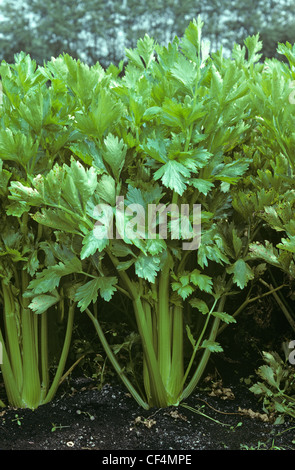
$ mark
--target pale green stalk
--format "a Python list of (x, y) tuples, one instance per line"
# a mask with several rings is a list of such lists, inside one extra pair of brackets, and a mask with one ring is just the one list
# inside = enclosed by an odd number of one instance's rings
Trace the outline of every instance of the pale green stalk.
[[(147, 301), (143, 301), (142, 303), (145, 312), (146, 322), (149, 331), (148, 333), (153, 340), (153, 344), (156, 355), (157, 353), (157, 339), (156, 332), (154, 327), (155, 319), (152, 318), (151, 306), (150, 305)], [(143, 377), (144, 387), (146, 392), (146, 396), (149, 403), (151, 400), (152, 395), (151, 392), (151, 386), (150, 382), (149, 373), (146, 360), (144, 356), (143, 358)]]
[[(49, 390), (48, 352), (47, 335), (47, 312), (40, 315), (33, 313), (28, 307), (29, 300), (24, 298), (18, 314), (10, 287), (2, 282), (3, 301), (3, 312), (5, 328), (5, 342), (0, 329), (0, 338), (3, 348), (3, 362), (1, 368), (8, 400), (11, 405), (20, 408), (26, 407), (35, 410), (39, 405), (50, 402), (55, 394), (64, 370), (70, 347), (75, 307), (75, 302), (69, 308), (67, 326), (63, 349), (60, 358), (58, 367), (53, 381)], [(24, 291), (28, 284), (28, 275), (24, 270), (21, 274), (22, 280), (22, 290)], [(41, 322), (40, 335), (39, 334), (39, 318)]]
[(24, 308), (22, 312), (22, 338), (23, 360), (23, 381), (22, 396), (23, 406), (31, 409), (35, 409), (40, 405), (41, 395), (41, 387), (38, 366), (38, 358), (36, 355), (35, 333), (34, 322), (32, 316), (34, 315), (28, 308)]
[(45, 399), (44, 398), (43, 404), (50, 402), (54, 397), (60, 383), (61, 378), (63, 374), (70, 347), (72, 335), (73, 328), (74, 316), (76, 306), (76, 302), (72, 302), (68, 310), (68, 315), (66, 331), (63, 348), (61, 354), (57, 370), (55, 373), (54, 379), (48, 392)]
[[(210, 359), (211, 351), (207, 348), (205, 348), (201, 359), (198, 364), (198, 366), (195, 372), (190, 380), (188, 384), (184, 389), (180, 397), (180, 401), (186, 399), (193, 391), (199, 382), (208, 363), (209, 357)], [(212, 325), (210, 334), (208, 340), (211, 341), (215, 341), (218, 331), (220, 320), (218, 317), (215, 317)], [(225, 294), (220, 300), (217, 311), (221, 312), (223, 311), (226, 298)], [(195, 347), (194, 354), (195, 354), (196, 349)], [(200, 341), (198, 341), (199, 346)]]
[[(8, 285), (2, 280), (1, 284), (2, 288), (3, 298), (3, 314), (5, 330), (7, 356), (8, 355), (10, 359), (10, 365), (13, 376), (18, 390), (21, 390), (23, 382), (23, 375), (22, 360), (19, 339), (20, 321), (16, 312), (16, 308), (10, 286)], [(4, 348), (4, 341), (3, 343), (2, 342)]]
[(184, 372), (183, 365), (183, 307), (174, 305), (173, 310), (173, 329), (172, 338), (171, 369), (171, 373), (169, 383), (169, 390), (172, 400), (174, 404), (178, 401), (179, 396), (182, 390), (182, 380)]
[(158, 319), (157, 323), (158, 329), (158, 359), (160, 374), (166, 391), (170, 380), (171, 370), (171, 342), (172, 326), (171, 317), (169, 309), (169, 297), (170, 285), (169, 264), (167, 260), (159, 274), (158, 295)]
[[(165, 389), (161, 375), (158, 362), (153, 344), (153, 337), (149, 333), (149, 329), (146, 321), (146, 317), (141, 298), (141, 294), (138, 290), (137, 285), (131, 281), (125, 271), (119, 270), (118, 272), (129, 294), (132, 299), (135, 316), (142, 343), (144, 357), (149, 375), (151, 395), (155, 401), (154, 405), (160, 407), (166, 406), (167, 402)], [(118, 261), (109, 251), (108, 253), (115, 267), (120, 263)]]
[(167, 406), (167, 396), (165, 388), (158, 363), (153, 345), (153, 338), (148, 336), (148, 329), (146, 324), (144, 312), (139, 294), (136, 295), (138, 296), (134, 299), (133, 303), (135, 315), (142, 343), (144, 356), (146, 361), (147, 366), (150, 380), (150, 384), (152, 400), (150, 403), (151, 406), (163, 407)]
[[(27, 299), (23, 299), (23, 305), (21, 310), (22, 340), (23, 377), (22, 399), (24, 406), (33, 409), (37, 408), (39, 406), (41, 397), (41, 388), (39, 372), (38, 355), (38, 334), (36, 322), (37, 316), (28, 308), (29, 300)], [(28, 284), (28, 274), (24, 271), (22, 271), (22, 292), (26, 291)]]
[(10, 404), (15, 407), (19, 407), (21, 403), (21, 398), (19, 390), (11, 365), (10, 358), (7, 352), (4, 340), (2, 335), (1, 328), (0, 331), (0, 340), (2, 344), (3, 359), (3, 363), (1, 365), (1, 369), (4, 381), (6, 393)]
[(45, 398), (49, 385), (49, 375), (48, 352), (48, 335), (47, 312), (44, 312), (41, 316), (41, 330), (40, 334), (41, 352), (41, 402), (43, 402)]

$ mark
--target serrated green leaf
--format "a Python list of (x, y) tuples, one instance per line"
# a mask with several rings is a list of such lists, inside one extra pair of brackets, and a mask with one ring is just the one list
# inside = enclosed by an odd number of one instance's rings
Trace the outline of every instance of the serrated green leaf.
[(263, 388), (260, 383), (255, 383), (257, 384), (254, 384), (250, 387), (250, 391), (254, 393), (255, 394), (259, 395), (263, 393)]
[(212, 292), (213, 283), (212, 278), (206, 275), (202, 274), (199, 270), (195, 269), (190, 275), (190, 279), (193, 284), (199, 288), (199, 289), (208, 293)]
[(176, 62), (172, 65), (171, 72), (172, 76), (183, 84), (190, 91), (196, 80), (197, 74), (197, 68), (194, 63), (188, 60), (183, 56), (179, 55)]
[(223, 166), (222, 171), (219, 173), (214, 175), (215, 178), (226, 183), (232, 184), (237, 182), (246, 171), (248, 170), (250, 162), (244, 159), (245, 160), (237, 160), (227, 164)]
[(190, 171), (183, 165), (175, 160), (171, 160), (163, 165), (155, 172), (154, 177), (155, 180), (161, 179), (163, 184), (180, 195), (182, 195), (185, 190), (187, 185), (187, 181), (190, 176)]
[(18, 201), (20, 202), (13, 201), (15, 202), (8, 203), (6, 207), (6, 213), (9, 217), (9, 215), (17, 217), (21, 217), (24, 213), (29, 211), (30, 209), (30, 205), (23, 201)]
[(13, 199), (18, 201), (21, 203), (26, 202), (34, 206), (39, 206), (42, 204), (43, 200), (42, 196), (37, 189), (32, 188), (31, 186), (27, 186), (18, 181), (12, 181), (10, 187), (9, 186), (10, 194), (11, 194), (10, 199)]
[(214, 183), (210, 181), (205, 180), (200, 178), (199, 179), (195, 178), (191, 178), (193, 179), (190, 179), (190, 184), (194, 185), (192, 186), (199, 190), (199, 192), (205, 195), (207, 195), (210, 190), (214, 187)]
[(269, 207), (265, 207), (265, 214), (264, 212), (263, 218), (277, 231), (282, 231), (284, 230), (284, 226), (275, 208), (276, 207), (271, 206)]
[(106, 276), (93, 279), (85, 284), (77, 288), (75, 295), (75, 299), (78, 303), (78, 307), (83, 311), (89, 306), (91, 302), (95, 303), (97, 301), (98, 293), (100, 293), (100, 295), (105, 301), (109, 301), (113, 295), (116, 290), (117, 278), (115, 277), (108, 277)]
[(157, 161), (161, 163), (163, 163), (167, 162), (167, 152), (164, 140), (162, 139), (147, 138), (146, 142), (140, 146), (147, 155), (151, 157)]
[(117, 290), (116, 285), (118, 281), (119, 280), (115, 277), (109, 277), (105, 276), (101, 278), (100, 277), (99, 287), (100, 295), (104, 300), (108, 302), (112, 297), (114, 293)]
[(105, 149), (103, 153), (103, 157), (104, 161), (108, 164), (112, 171), (114, 178), (118, 180), (125, 161), (126, 154), (127, 150), (127, 147), (124, 142), (123, 139), (119, 140), (119, 138), (111, 134), (108, 135), (104, 140)]
[[(174, 128), (180, 128), (184, 133), (187, 128), (191, 123), (191, 119), (193, 112), (192, 107), (168, 98), (166, 98), (162, 106), (161, 118), (161, 122), (167, 126)], [(197, 116), (199, 112), (197, 108)]]
[(216, 317), (223, 321), (224, 322), (228, 324), (232, 323), (236, 323), (236, 322), (235, 318), (231, 315), (230, 315), (225, 312), (212, 312), (211, 314)]
[(123, 261), (122, 261), (117, 264), (116, 269), (119, 271), (124, 271), (126, 270), (135, 263), (135, 259), (129, 259), (131, 260)]
[(199, 15), (197, 19), (198, 20), (194, 19), (185, 30), (184, 36), (181, 41), (181, 49), (185, 56), (190, 60), (196, 62), (200, 56), (201, 46), (201, 42), (202, 28), (204, 24), (201, 20)]
[(33, 299), (29, 305), (29, 308), (35, 312), (33, 313), (40, 314), (41, 314), (45, 312), (52, 306), (56, 304), (60, 299), (60, 297), (57, 291), (56, 290), (52, 293), (55, 295), (50, 295), (42, 294), (35, 297)]
[(281, 239), (281, 243), (277, 244), (276, 247), (289, 252), (294, 253), (295, 253), (295, 236), (290, 236), (288, 239), (284, 238)]
[(232, 234), (233, 244), (234, 250), (236, 257), (238, 257), (242, 248), (243, 243), (241, 239), (238, 237), (236, 229), (233, 229)]
[(146, 33), (144, 37), (144, 39), (140, 38), (137, 42), (137, 50), (140, 55), (144, 61), (146, 69), (147, 67), (148, 69), (150, 65), (153, 61), (154, 59), (154, 51), (155, 43), (153, 38), (150, 38)]
[(39, 267), (40, 263), (38, 258), (38, 254), (37, 250), (34, 250), (28, 258), (28, 263), (27, 261), (26, 268), (27, 270), (31, 276), (34, 276)]
[(181, 275), (179, 279), (182, 285), (182, 286), (186, 286), (189, 285), (190, 281), (190, 277), (189, 273), (188, 273)]
[(91, 109), (87, 115), (82, 114), (79, 112), (76, 113), (75, 118), (77, 122), (77, 128), (88, 137), (97, 138), (98, 136), (101, 140), (105, 134), (112, 131), (115, 126), (123, 115), (123, 106), (120, 101), (113, 96), (106, 88), (101, 88), (101, 89), (96, 99), (95, 97), (91, 105)]
[(116, 198), (116, 183), (114, 179), (111, 175), (105, 174), (103, 174), (99, 180), (96, 187), (96, 194), (100, 197), (102, 201), (104, 201), (112, 206), (116, 205), (115, 204)]
[(51, 292), (58, 286), (60, 281), (62, 277), (73, 273), (77, 273), (82, 272), (82, 266), (80, 261), (77, 257), (73, 257), (72, 259), (64, 263), (61, 262), (56, 265), (47, 267), (41, 272), (37, 273), (35, 279), (31, 280), (28, 287), (29, 290), (33, 291), (34, 294), (41, 294)]
[(202, 241), (202, 242), (199, 247), (198, 250), (197, 256), (199, 265), (203, 268), (208, 265), (208, 260), (214, 261), (215, 262), (219, 264), (228, 263), (229, 263), (229, 261), (226, 255), (215, 245), (209, 246), (211, 245), (207, 245)]
[(208, 340), (204, 340), (201, 347), (209, 349), (209, 351), (214, 352), (222, 352), (223, 350), (223, 349), (219, 343), (212, 341)]
[(52, 228), (58, 230), (66, 231), (67, 232), (81, 235), (81, 231), (79, 229), (79, 219), (73, 214), (69, 214), (65, 212), (61, 209), (42, 209), (42, 212), (37, 212), (32, 215), (32, 219), (38, 223)]
[(279, 388), (279, 385), (275, 377), (275, 374), (272, 368), (266, 364), (259, 367), (259, 375), (271, 386), (277, 389)]
[(27, 261), (28, 258), (22, 254), (19, 250), (7, 247), (6, 247), (5, 251), (0, 251), (0, 257), (4, 257), (8, 256), (14, 264), (20, 261)]
[(114, 256), (121, 258), (121, 257), (125, 257), (130, 255), (134, 256), (132, 249), (127, 245), (123, 242), (119, 240), (115, 240), (114, 238), (111, 243), (111, 251)]
[[(64, 182), (63, 188), (64, 198), (67, 196), (67, 183), (70, 179), (70, 186), (73, 195), (71, 199), (74, 198), (74, 203), (75, 207), (81, 207), (82, 214), (84, 214), (86, 206), (88, 200), (94, 192), (96, 188), (97, 184), (97, 174), (94, 168), (85, 169), (80, 162), (75, 160), (76, 159), (71, 158), (71, 163), (70, 167), (67, 167), (67, 176)], [(76, 189), (76, 193), (74, 192)]]
[(254, 278), (254, 273), (250, 267), (243, 259), (238, 259), (233, 265), (226, 268), (227, 273), (232, 274), (233, 274), (233, 282), (236, 283), (242, 290), (248, 283), (248, 282)]
[(8, 128), (0, 130), (0, 152), (2, 160), (10, 160), (26, 165), (32, 159), (30, 158), (36, 157), (39, 145), (39, 142), (34, 140), (31, 136), (24, 133), (20, 131), (14, 131)]
[[(63, 81), (65, 74), (67, 84), (73, 93), (77, 95), (82, 102), (88, 107), (98, 84), (102, 81), (105, 76), (105, 72), (98, 62), (94, 66), (90, 67), (86, 64), (82, 63), (79, 59), (77, 60), (73, 58), (68, 54), (64, 54), (62, 58), (55, 59), (51, 66), (51, 70), (58, 73), (58, 75)], [(61, 63), (62, 60), (65, 63)]]
[(191, 330), (189, 326), (190, 325), (186, 325), (186, 330), (188, 338), (193, 347), (194, 348), (195, 348), (196, 342), (191, 332)]
[(99, 287), (99, 278), (97, 278), (92, 280), (77, 288), (74, 298), (76, 302), (78, 302), (77, 306), (79, 307), (82, 312), (89, 306), (91, 302), (95, 303), (97, 299), (98, 295)]
[(197, 298), (194, 298), (189, 301), (190, 305), (194, 308), (196, 308), (203, 314), (207, 314), (209, 311), (209, 309), (206, 303), (202, 300)]
[(93, 165), (100, 174), (106, 171), (106, 168), (102, 158), (101, 154), (98, 150), (95, 142), (91, 141), (84, 141), (82, 142), (78, 142), (72, 143), (69, 147), (70, 150), (82, 160), (85, 164), (89, 165)]
[(51, 113), (51, 106), (50, 97), (49, 93), (47, 89), (39, 85), (38, 87), (31, 90), (29, 92), (20, 103), (19, 108), (19, 112), (22, 118), (29, 123), (29, 124), (34, 130), (38, 134), (40, 133), (43, 125), (47, 123), (46, 121), (49, 120)]
[(178, 282), (172, 282), (171, 286), (174, 292), (175, 291), (176, 291), (180, 297), (184, 300), (188, 297), (194, 292), (194, 288), (190, 285), (183, 285), (182, 283)]
[(135, 262), (135, 271), (138, 277), (143, 278), (151, 282), (152, 283), (154, 283), (157, 275), (161, 267), (160, 262), (160, 258), (155, 256), (146, 256), (145, 254), (141, 253), (138, 257)]
[(143, 116), (142, 115), (143, 120), (148, 121), (160, 116), (162, 111), (162, 108), (158, 106), (152, 106), (144, 111)]
[(126, 56), (132, 64), (136, 65), (140, 70), (144, 70), (144, 65), (142, 61), (139, 53), (136, 49), (126, 48), (125, 49), (125, 54)]
[(165, 240), (159, 239), (148, 239), (146, 242), (146, 249), (152, 256), (157, 255), (167, 249), (167, 246)]
[(253, 243), (249, 245), (249, 253), (252, 258), (262, 259), (266, 261), (266, 262), (275, 266), (279, 266), (278, 254), (277, 253), (272, 244), (266, 240), (265, 242), (265, 246), (259, 243)]
[(262, 54), (257, 54), (262, 48), (263, 44), (259, 39), (259, 33), (250, 37), (250, 36), (244, 40), (244, 43), (248, 50), (248, 59), (249, 63), (253, 63), (258, 61), (261, 58)]
[(105, 238), (99, 239), (95, 230), (91, 230), (84, 238), (83, 237), (82, 244), (83, 246), (80, 254), (81, 258), (81, 260), (83, 260), (88, 257), (94, 255), (97, 251), (100, 252), (104, 250), (105, 247), (109, 245), (109, 238)]

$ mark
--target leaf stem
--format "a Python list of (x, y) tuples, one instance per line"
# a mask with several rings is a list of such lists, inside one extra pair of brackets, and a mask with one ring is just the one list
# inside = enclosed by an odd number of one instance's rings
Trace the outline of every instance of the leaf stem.
[(107, 356), (118, 375), (120, 377), (124, 384), (130, 392), (140, 406), (147, 410), (149, 409), (149, 406), (142, 398), (137, 392), (129, 380), (124, 373), (117, 360), (107, 341), (105, 337), (102, 329), (98, 320), (94, 316), (88, 308), (86, 308), (86, 312), (93, 324), (104, 349), (107, 355)]
[[(188, 384), (183, 391), (180, 397), (180, 401), (186, 399), (193, 391), (201, 378), (206, 367), (211, 353), (209, 349), (205, 348), (204, 352), (196, 370), (193, 376)], [(215, 317), (213, 323), (209, 337), (209, 341), (214, 341), (217, 334), (220, 321), (219, 317)], [(217, 312), (221, 312), (223, 311), (226, 298), (225, 294), (220, 299)]]
[(57, 370), (55, 374), (54, 379), (48, 392), (45, 399), (44, 398), (43, 404), (50, 402), (53, 398), (55, 394), (60, 383), (61, 378), (64, 370), (71, 342), (73, 327), (74, 315), (76, 306), (76, 302), (71, 302), (68, 311), (68, 315), (66, 331), (63, 347), (58, 366)]

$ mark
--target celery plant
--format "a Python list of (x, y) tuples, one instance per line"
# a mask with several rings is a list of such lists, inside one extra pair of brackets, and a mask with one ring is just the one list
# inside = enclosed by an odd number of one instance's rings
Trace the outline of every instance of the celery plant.
[[(211, 353), (222, 349), (216, 339), (221, 322), (230, 323), (236, 320), (225, 311), (226, 298), (237, 290), (245, 288), (256, 274), (248, 259), (248, 248), (255, 235), (250, 219), (242, 223), (232, 205), (233, 189), (246, 172), (252, 159), (244, 157), (242, 144), (250, 139), (255, 125), (249, 97), (248, 78), (254, 71), (260, 45), (256, 36), (247, 40), (248, 58), (235, 46), (232, 59), (225, 59), (221, 52), (210, 55), (209, 45), (201, 39), (202, 22), (198, 19), (190, 24), (181, 41), (177, 38), (167, 47), (159, 46), (148, 36), (138, 41), (137, 48), (126, 50), (127, 62), (122, 79), (116, 66), (104, 71), (98, 64), (91, 68), (64, 55), (49, 62), (42, 68), (42, 75), (74, 99), (77, 106), (72, 111), (72, 136), (63, 146), (73, 155), (63, 163), (58, 160), (50, 171), (31, 178), (29, 183), (11, 179), (9, 190), (11, 202), (29, 206), (32, 220), (36, 223), (54, 230), (55, 239), (45, 245), (51, 254), (51, 264), (36, 272), (26, 291), (26, 297), (31, 299), (30, 308), (57, 289), (71, 276), (67, 295), (91, 320), (110, 360), (134, 398), (144, 407), (174, 405), (187, 397), (199, 382)], [(143, 393), (132, 384), (107, 342), (96, 311), (100, 301), (115, 302), (115, 293), (131, 300), (143, 351)], [(187, 207), (190, 234), (194, 228), (193, 209), (201, 205), (201, 246), (182, 246), (188, 239), (175, 223), (173, 209)], [(141, 208), (146, 215), (152, 204), (162, 208), (167, 218), (167, 236), (160, 233), (162, 216), (155, 217), (156, 236), (150, 236), (149, 229), (138, 217)], [(104, 224), (109, 236), (99, 237), (98, 232)], [(185, 342), (190, 345), (190, 358), (185, 357)], [(109, 219), (107, 228), (102, 215), (101, 208)]]
[[(61, 288), (36, 302), (25, 295), (29, 284), (37, 271), (43, 267), (44, 253), (46, 263), (50, 262), (45, 246), (51, 240), (52, 232), (40, 225), (33, 223), (29, 215), (30, 207), (25, 201), (14, 202), (9, 200), (8, 187), (10, 181), (20, 181), (26, 185), (30, 185), (30, 179), (39, 174), (47, 174), (55, 160), (64, 158), (64, 146), (71, 134), (71, 119), (67, 116), (74, 105), (74, 100), (68, 97), (62, 102), (62, 86), (57, 79), (49, 90), (46, 85), (47, 80), (28, 55), (20, 54), (15, 57), (15, 64), (10, 66), (3, 61), (0, 70), (2, 83), (1, 88), (0, 121), (0, 205), (1, 209), (0, 262), (0, 339), (3, 350), (1, 369), (8, 400), (12, 406), (34, 408), (52, 399), (56, 391), (65, 366), (70, 344), (76, 303), (63, 297)], [(63, 348), (58, 363), (55, 376), (51, 383), (49, 372), (50, 365), (47, 327), (53, 313), (52, 309), (54, 305), (62, 310), (68, 309), (66, 316), (67, 324)]]

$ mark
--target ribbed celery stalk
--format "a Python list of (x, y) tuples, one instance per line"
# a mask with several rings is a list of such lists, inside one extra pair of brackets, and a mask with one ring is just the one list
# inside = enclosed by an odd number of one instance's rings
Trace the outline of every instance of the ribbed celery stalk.
[(167, 390), (171, 372), (171, 343), (172, 323), (172, 319), (170, 314), (169, 301), (170, 284), (169, 265), (168, 258), (162, 269), (159, 276), (158, 295), (158, 319), (157, 323), (158, 331), (158, 360), (161, 377), (165, 388)]
[[(149, 336), (146, 322), (145, 315), (140, 296), (138, 293), (133, 302), (134, 310), (139, 332), (141, 339), (143, 348), (143, 352), (149, 376), (149, 380), (151, 393), (151, 397), (149, 397), (149, 402), (150, 406), (164, 407), (167, 406), (167, 395), (161, 374), (159, 365), (153, 344), (153, 338)], [(136, 291), (136, 287), (134, 284), (134, 291)]]
[(21, 399), (20, 390), (16, 382), (9, 355), (7, 352), (3, 336), (0, 328), (0, 340), (2, 344), (3, 351), (3, 355), (2, 359), (3, 361), (1, 365), (1, 369), (4, 381), (7, 397), (10, 404), (15, 407), (19, 407), (21, 403)]
[[(149, 336), (153, 339), (153, 345), (156, 355), (157, 353), (157, 338), (155, 328), (155, 319), (153, 319), (153, 315), (151, 310), (151, 306), (148, 301), (143, 300), (142, 302), (143, 308), (145, 312), (146, 322)], [(150, 403), (152, 396), (151, 387), (149, 373), (145, 356), (143, 359), (143, 377), (144, 387), (146, 394), (147, 399)]]
[(23, 381), (22, 396), (23, 406), (33, 409), (37, 408), (40, 404), (41, 394), (41, 387), (38, 366), (38, 357), (36, 354), (36, 338), (35, 323), (33, 317), (34, 314), (28, 309), (24, 308), (22, 312), (22, 338), (23, 360)]
[(3, 316), (5, 328), (5, 340), (1, 334), (1, 341), (4, 349), (3, 356), (3, 363), (1, 367), (8, 398), (11, 405), (18, 407), (28, 407), (34, 409), (40, 404), (40, 384), (38, 368), (38, 361), (36, 339), (36, 320), (35, 315), (24, 305), (20, 305), (14, 297), (12, 291), (12, 287), (7, 285), (2, 280), (3, 306)]
[(48, 352), (48, 343), (47, 312), (43, 312), (41, 316), (41, 323), (40, 340), (41, 356), (40, 360), (41, 362), (41, 404), (44, 400), (49, 386), (49, 375)]
[[(18, 390), (22, 390), (23, 379), (22, 356), (19, 339), (20, 335), (20, 313), (17, 309), (17, 304), (15, 304), (13, 295), (11, 289), (13, 288), (3, 280), (1, 282), (3, 297), (3, 316), (5, 332), (7, 357), (9, 355), (9, 362), (16, 386)], [(5, 364), (4, 357), (3, 358), (3, 364)], [(2, 342), (4, 348), (4, 342)]]
[[(132, 282), (125, 271), (118, 270), (118, 273), (124, 283), (127, 290), (132, 301), (139, 334), (141, 338), (146, 371), (148, 375), (148, 383), (150, 396), (147, 398), (150, 406), (154, 406), (163, 407), (167, 406), (167, 399), (166, 392), (161, 375), (159, 365), (154, 346), (154, 331), (149, 326), (149, 319), (147, 322), (144, 306), (144, 301), (141, 297), (142, 293), (138, 289), (137, 283)], [(115, 267), (117, 267), (119, 263), (116, 257), (109, 252), (108, 253)]]
[[(41, 386), (39, 374), (38, 353), (38, 328), (37, 323), (38, 319), (36, 314), (35, 314), (28, 308), (29, 300), (25, 298), (23, 301), (23, 305), (21, 310), (22, 340), (23, 377), (22, 399), (25, 406), (29, 408), (34, 409), (39, 406), (41, 397)], [(28, 275), (24, 270), (22, 273), (22, 284), (23, 291), (24, 293), (28, 285)]]
[[(218, 331), (220, 320), (212, 314), (217, 306), (218, 313), (223, 311), (226, 295), (216, 299), (206, 317), (193, 350), (189, 363), (184, 371), (183, 343), (184, 329), (183, 305), (176, 305), (171, 302), (170, 295), (170, 261), (168, 256), (162, 268), (157, 281), (151, 288), (155, 297), (155, 303), (149, 304), (137, 283), (133, 282), (125, 271), (117, 270), (132, 301), (136, 320), (143, 347), (144, 367), (143, 375), (148, 406), (165, 407), (177, 404), (191, 394), (201, 378), (210, 356), (210, 350), (205, 348), (196, 369), (188, 383), (188, 378), (194, 363), (197, 352), (201, 350), (202, 341), (207, 337), (208, 329), (212, 321), (211, 329), (208, 340), (215, 341)], [(109, 252), (111, 260), (116, 268), (119, 261)], [(125, 378), (117, 363), (116, 367), (119, 371), (120, 378)], [(135, 397), (135, 391), (132, 385), (128, 384), (129, 389)], [(99, 336), (106, 342), (100, 331)]]
[(173, 404), (176, 404), (178, 402), (180, 394), (182, 390), (182, 381), (184, 372), (183, 355), (183, 307), (174, 305), (172, 311), (173, 321), (172, 344), (171, 372), (168, 387), (172, 400)]
[[(28, 308), (29, 300), (13, 293), (13, 286), (1, 282), (3, 298), (3, 319), (5, 334), (0, 331), (0, 339), (3, 350), (3, 357), (1, 368), (5, 387), (9, 404), (18, 408), (26, 408), (35, 409), (40, 405), (49, 402), (54, 396), (58, 388), (65, 366), (71, 342), (74, 315), (76, 304), (72, 303), (69, 307), (65, 338), (57, 369), (51, 386), (49, 382), (47, 322), (47, 312), (37, 315)], [(21, 275), (21, 292), (25, 291), (29, 281), (28, 274), (22, 270)]]

